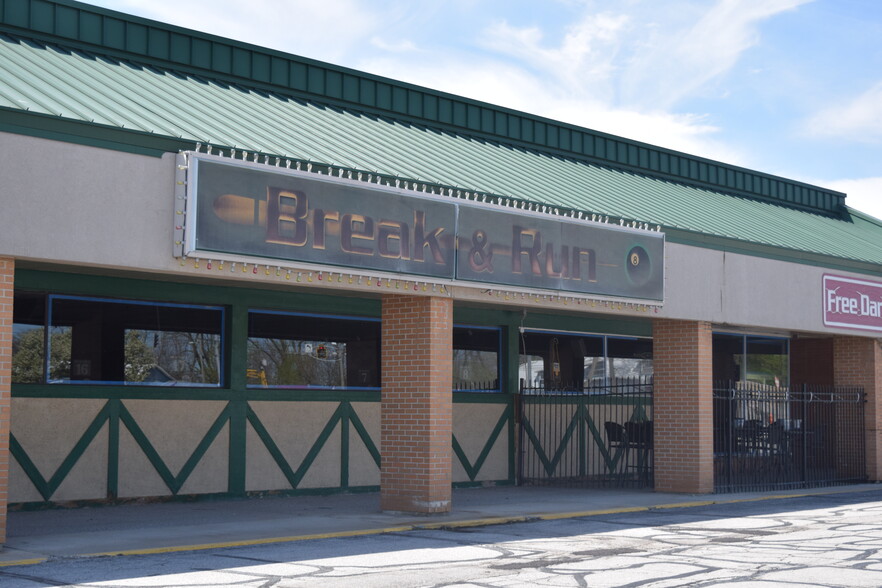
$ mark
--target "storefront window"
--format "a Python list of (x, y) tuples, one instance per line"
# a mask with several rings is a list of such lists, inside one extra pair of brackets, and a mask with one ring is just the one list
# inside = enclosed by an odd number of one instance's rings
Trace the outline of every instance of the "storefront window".
[(715, 390), (713, 403), (714, 419), (714, 451), (718, 454), (749, 451), (770, 452), (769, 437), (790, 423), (792, 404), (789, 373), (789, 339), (776, 337), (722, 333), (714, 333), (713, 338), (713, 374)]
[(603, 390), (609, 387), (651, 382), (653, 372), (651, 339), (530, 331), (522, 334), (521, 343), (522, 347), (519, 362), (519, 377), (524, 388), (544, 389)]
[(13, 303), (12, 377), (12, 383), (39, 383), (44, 381), (45, 355), (45, 315), (46, 295), (41, 293), (19, 291), (15, 291)]
[(747, 382), (769, 387), (789, 387), (789, 340), (785, 338), (718, 333), (713, 335), (713, 373), (715, 382)]
[(607, 355), (609, 362), (609, 377), (611, 381), (630, 380), (641, 383), (648, 383), (653, 376), (652, 341), (648, 339), (607, 337)]
[(542, 355), (526, 354), (519, 354), (519, 378), (521, 387), (528, 388), (541, 388), (544, 382), (545, 366), (545, 360)]
[(746, 338), (746, 356), (745, 361), (747, 381), (774, 387), (789, 387), (789, 343), (787, 339), (750, 336)]
[[(24, 354), (26, 339), (37, 337), (36, 330), (21, 330), (16, 371), (24, 376), (38, 372), (50, 383), (87, 383), (153, 385), (219, 386), (221, 382), (223, 309), (219, 307), (194, 306), (149, 302), (136, 302), (51, 295), (48, 304), (48, 354), (44, 354), (41, 368), (36, 367), (35, 360)], [(27, 312), (27, 303), (23, 303), (22, 312)]]
[(262, 311), (250, 311), (249, 316), (247, 374), (249, 387), (282, 388), (323, 388), (376, 389), (380, 387), (380, 321), (372, 319), (355, 319), (343, 317)]
[(501, 390), (499, 375), (499, 355), (501, 331), (496, 328), (475, 327), (467, 326), (455, 326), (453, 330), (453, 390), (461, 391), (497, 392)]

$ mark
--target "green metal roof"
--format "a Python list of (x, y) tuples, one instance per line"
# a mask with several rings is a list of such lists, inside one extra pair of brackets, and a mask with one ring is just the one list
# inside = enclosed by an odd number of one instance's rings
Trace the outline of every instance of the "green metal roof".
[[(230, 79), (153, 62), (119, 57), (114, 52), (38, 40), (36, 30), (29, 37), (0, 33), (0, 129), (26, 133), (28, 128), (94, 136), (101, 133), (137, 144), (157, 137), (182, 148), (200, 143), (372, 173), (509, 198), (555, 208), (662, 225), (670, 240), (882, 275), (882, 223), (841, 207), (841, 194), (682, 155), (686, 168), (704, 163), (720, 178), (732, 177), (735, 184), (777, 185), (776, 196), (731, 194), (740, 190), (712, 189), (699, 176), (674, 179), (645, 166), (612, 165), (568, 151), (521, 141), (507, 141), (427, 119), (417, 123), (415, 117), (384, 115), (382, 109), (358, 108), (329, 100), (310, 99), (289, 90), (258, 83), (232, 83)], [(629, 149), (640, 145), (621, 140)]]

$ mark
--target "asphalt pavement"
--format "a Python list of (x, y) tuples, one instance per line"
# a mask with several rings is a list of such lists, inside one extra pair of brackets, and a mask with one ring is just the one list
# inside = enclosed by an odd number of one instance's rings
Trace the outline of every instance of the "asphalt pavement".
[(147, 503), (29, 511), (11, 511), (8, 516), (8, 539), (0, 555), (0, 566), (26, 565), (57, 558), (160, 553), (289, 542), (323, 538), (369, 535), (417, 530), (451, 529), (526, 521), (551, 520), (601, 515), (775, 499), (816, 494), (851, 493), (879, 489), (878, 484), (859, 485), (770, 493), (692, 495), (618, 489), (606, 490), (534, 487), (493, 487), (454, 490), (451, 513), (428, 516), (382, 512), (379, 507), (379, 494), (372, 493), (319, 496), (271, 496), (259, 498), (199, 500), (188, 502)]
[[(379, 533), (307, 539), (302, 536), (240, 543), (188, 551), (185, 545), (163, 553), (159, 548), (140, 555), (91, 557), (57, 556), (32, 565), (0, 566), (0, 585), (4, 588), (33, 588), (53, 586), (76, 588), (283, 588), (327, 586), (337, 588), (507, 588), (526, 586), (697, 588), (722, 586), (742, 588), (849, 588), (882, 586), (882, 486), (844, 488), (834, 492), (759, 496), (676, 503), (646, 507), (625, 507), (575, 516), (561, 511), (540, 515), (552, 520), (475, 525), (476, 519), (456, 521), (444, 528), (388, 529)], [(540, 499), (557, 495), (557, 491), (532, 494)], [(494, 492), (476, 492), (476, 497), (502, 496)]]

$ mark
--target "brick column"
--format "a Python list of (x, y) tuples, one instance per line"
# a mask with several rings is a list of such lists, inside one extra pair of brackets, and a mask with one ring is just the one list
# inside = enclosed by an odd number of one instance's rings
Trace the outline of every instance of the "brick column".
[(871, 338), (842, 336), (833, 338), (833, 351), (834, 383), (838, 386), (863, 386), (866, 397), (864, 424), (866, 439), (867, 474), (871, 481), (882, 481), (882, 346), (878, 340)]
[(654, 401), (653, 403), (655, 490), (667, 492), (708, 493), (714, 490), (713, 461), (712, 367), (712, 332), (710, 323), (662, 319), (655, 319), (653, 325)]
[(447, 298), (398, 295), (384, 295), (382, 303), (381, 495), (382, 510), (418, 513), (441, 513), (450, 511), (452, 474), (452, 300)]
[(0, 548), (6, 541), (6, 517), (8, 497), (9, 465), (10, 458), (9, 449), (10, 415), (11, 403), (10, 399), (13, 315), (12, 314), (14, 271), (14, 260), (9, 258), (0, 258)]

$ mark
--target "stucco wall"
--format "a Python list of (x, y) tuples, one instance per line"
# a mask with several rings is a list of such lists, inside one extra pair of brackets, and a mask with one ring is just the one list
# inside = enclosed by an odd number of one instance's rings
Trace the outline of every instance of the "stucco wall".
[[(499, 404), (454, 403), (453, 408), (453, 433), (470, 463), (474, 466), (485, 447), (495, 426), (508, 405)], [(508, 425), (506, 425), (496, 439), (474, 481), (469, 479), (468, 474), (455, 454), (452, 455), (452, 468), (453, 482), (484, 481), (494, 481), (507, 480), (509, 476), (508, 441)]]
[(162, 159), (4, 133), (0, 133), (0, 175), (3, 179), (4, 213), (0, 222), (0, 252), (18, 258), (157, 270), (172, 268), (172, 239), (174, 154), (168, 154)]
[(665, 307), (658, 317), (707, 321), (718, 324), (797, 331), (818, 332), (839, 332), (858, 335), (855, 331), (828, 328), (823, 325), (823, 274), (829, 274), (859, 277), (860, 275), (801, 264), (784, 262), (669, 243), (667, 247), (667, 290)]
[[(301, 466), (324, 428), (330, 420), (339, 403), (335, 402), (251, 402), (250, 406), (270, 435), (292, 470), (296, 472)], [(290, 484), (249, 422), (246, 445), (246, 491), (292, 489)], [(339, 487), (341, 480), (341, 426), (338, 422), (302, 479), (297, 488), (316, 488)]]
[[(170, 400), (130, 400), (122, 402), (171, 473), (177, 476), (227, 404), (222, 401)], [(170, 491), (125, 426), (120, 426), (119, 474), (119, 496), (123, 498), (130, 497), (171, 495)], [(179, 494), (192, 494), (226, 492), (229, 450), (229, 430), (226, 424), (179, 490)]]
[[(120, 411), (128, 411), (136, 430), (130, 431), (125, 419), (118, 420), (119, 431), (117, 487), (119, 498), (172, 496), (172, 492), (148, 456), (153, 451), (172, 477), (184, 481), (176, 493), (182, 495), (228, 492), (230, 464), (230, 426), (224, 412), (228, 402), (197, 400), (145, 400), (127, 399), (120, 402)], [(76, 500), (103, 500), (108, 498), (109, 427), (108, 412), (100, 412), (113, 400), (61, 398), (13, 398), (12, 433), (44, 481), (50, 481), (69, 456), (78, 456), (75, 465), (47, 499), (52, 502)], [(340, 406), (340, 402), (288, 401), (254, 402), (248, 404), (294, 473), (309, 462), (296, 489), (337, 488), (341, 487), (341, 466), (344, 462), (341, 441), (342, 420), (338, 420), (312, 461), (307, 457)], [(246, 430), (245, 465), (247, 491), (290, 490), (292, 486), (249, 421)], [(379, 469), (350, 419), (349, 434), (348, 487), (379, 485)], [(11, 459), (9, 503), (42, 502), (44, 498), (16, 459)], [(379, 402), (353, 402), (352, 411), (374, 444), (379, 440)], [(220, 419), (222, 425), (186, 479), (181, 473), (211, 428)], [(74, 448), (97, 417), (100, 427), (91, 442), (79, 451)], [(147, 450), (137, 441), (138, 435), (148, 444)]]
[[(12, 398), (11, 432), (45, 481), (50, 480), (71, 452), (78, 441), (105, 404), (107, 400), (77, 399)], [(106, 492), (108, 449), (108, 427), (106, 422), (51, 497), (53, 502), (100, 498), (105, 498)], [(16, 460), (10, 456), (9, 503), (43, 501), (42, 497)]]
[[(380, 470), (358, 433), (353, 428), (349, 435), (350, 442), (349, 453), (349, 486), (378, 486), (380, 482)], [(363, 425), (368, 435), (374, 444), (376, 449), (379, 450), (380, 429), (380, 410), (381, 406), (379, 402), (353, 402), (352, 407)]]

